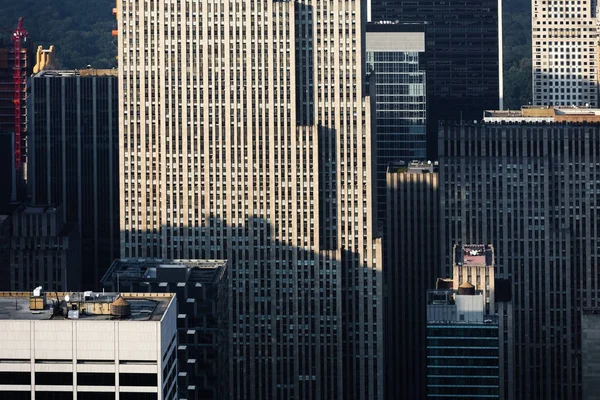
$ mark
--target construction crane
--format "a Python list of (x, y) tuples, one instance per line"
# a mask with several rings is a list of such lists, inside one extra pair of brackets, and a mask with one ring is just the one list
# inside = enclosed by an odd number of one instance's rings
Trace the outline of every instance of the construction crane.
[(26, 41), (28, 33), (24, 28), (23, 17), (21, 17), (18, 22), (17, 28), (12, 33), (11, 39), (13, 44), (14, 63), (13, 70), (14, 98), (13, 97), (14, 107), (14, 140), (15, 168), (20, 171), (22, 162), (21, 155), (22, 115), (21, 111), (22, 101), (22, 92), (23, 80), (26, 79), (22, 74), (22, 57), (21, 52), (22, 46), (22, 42)]

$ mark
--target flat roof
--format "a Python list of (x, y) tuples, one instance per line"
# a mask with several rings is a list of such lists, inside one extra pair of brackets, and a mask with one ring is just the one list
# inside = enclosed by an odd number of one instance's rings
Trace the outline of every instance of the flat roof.
[(431, 173), (439, 171), (439, 162), (437, 161), (434, 162), (430, 161), (412, 161), (407, 164), (403, 162), (392, 165), (390, 164), (387, 171), (389, 173), (403, 173), (414, 174)]
[(205, 283), (214, 283), (218, 281), (223, 273), (227, 266), (227, 260), (201, 259), (171, 259), (143, 258), (135, 259), (130, 258), (126, 259), (118, 259), (113, 262), (110, 267), (101, 280), (103, 284), (113, 281), (117, 275), (122, 282), (129, 280), (138, 281), (149, 280), (161, 280), (157, 275), (157, 270), (168, 270), (187, 269), (186, 281)]
[(473, 266), (493, 266), (493, 247), (490, 245), (470, 244), (468, 245), (455, 245), (454, 262), (456, 265)]
[[(33, 298), (31, 292), (0, 292), (0, 320), (56, 320), (75, 319), (83, 321), (90, 320), (153, 321), (160, 321), (175, 294), (167, 293), (124, 293), (108, 292), (104, 293), (84, 292), (45, 292), (45, 304), (42, 310), (31, 310), (29, 301)], [(110, 312), (112, 303), (120, 297), (127, 301), (131, 308), (131, 315), (120, 318), (113, 316)], [(68, 316), (74, 304), (78, 312), (77, 318)], [(56, 310), (68, 311), (66, 315)], [(39, 301), (44, 297), (38, 297)]]
[(524, 106), (519, 110), (488, 110), (484, 111), (483, 118), (484, 122), (500, 122), (502, 121), (509, 122), (596, 122), (600, 121), (600, 109), (587, 107), (569, 106)]
[(118, 77), (118, 70), (114, 69), (100, 69), (88, 68), (90, 69), (66, 70), (45, 70), (41, 71), (34, 75), (34, 77), (75, 77), (80, 76), (84, 77), (89, 76), (95, 77), (100, 76), (111, 76)]

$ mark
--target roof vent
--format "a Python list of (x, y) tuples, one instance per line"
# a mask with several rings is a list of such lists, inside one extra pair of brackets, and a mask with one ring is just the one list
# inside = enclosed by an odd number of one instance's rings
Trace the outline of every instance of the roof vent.
[(117, 318), (125, 318), (131, 315), (131, 305), (122, 297), (118, 297), (111, 305), (111, 315)]

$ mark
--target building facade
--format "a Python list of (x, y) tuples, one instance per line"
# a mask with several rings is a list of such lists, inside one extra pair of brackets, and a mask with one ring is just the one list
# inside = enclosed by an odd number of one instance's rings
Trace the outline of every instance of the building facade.
[(495, 286), (494, 257), (493, 246), (489, 245), (469, 245), (457, 244), (454, 246), (453, 267), (452, 275), (453, 279), (453, 287), (456, 291), (463, 283), (468, 282), (474, 286), (476, 291), (481, 292), (484, 298), (484, 313), (490, 315), (495, 312)]
[(0, 290), (10, 290), (10, 241), (12, 234), (12, 220), (10, 215), (0, 215)]
[(600, 309), (596, 308), (584, 308), (581, 315), (582, 337), (582, 388), (583, 400), (592, 400), (597, 399), (600, 392), (600, 365), (597, 363), (600, 356)]
[(229, 268), (226, 260), (171, 260), (149, 259), (139, 260), (122, 259), (114, 261), (101, 283), (110, 291), (165, 293), (176, 293), (178, 300), (177, 306), (178, 352), (178, 377), (179, 399), (198, 400), (225, 400), (230, 398), (228, 385), (230, 349), (231, 340), (228, 325), (228, 316)]
[(428, 291), (427, 309), (427, 398), (449, 400), (458, 398), (466, 400), (487, 399), (500, 399), (500, 374), (499, 329), (496, 317), (484, 313), (484, 295), (475, 290), (473, 285), (466, 282), (456, 291)]
[(439, 216), (440, 209), (437, 165), (425, 163), (415, 163), (407, 167), (395, 169), (389, 168), (387, 175), (387, 194), (388, 212), (386, 232), (384, 239), (385, 260), (384, 265), (385, 337), (384, 341), (385, 386), (386, 399), (423, 399), (426, 395), (426, 304), (422, 300), (424, 292), (435, 284), (435, 280), (440, 274), (442, 257), (439, 252), (441, 244)]
[(61, 205), (64, 211), (65, 222), (77, 224), (81, 233), (82, 252), (90, 258), (81, 274), (85, 288), (98, 288), (100, 279), (119, 253), (119, 171), (118, 82), (117, 71), (88, 69), (79, 71), (42, 71), (32, 76), (30, 101), (32, 105), (30, 151), (30, 186), (33, 191), (33, 204), (52, 204)]
[[(600, 124), (585, 122), (585, 116), (576, 111), (573, 121), (540, 122), (522, 115), (513, 122), (490, 122), (480, 125), (446, 125), (440, 129), (440, 189), (442, 193), (441, 206), (445, 215), (442, 221), (445, 250), (457, 243), (495, 243), (495, 277), (512, 281), (512, 310), (499, 311), (501, 331), (505, 333), (502, 341), (505, 363), (504, 398), (578, 399), (582, 397), (581, 330), (580, 316), (583, 307), (597, 307), (600, 294), (595, 281), (599, 256), (596, 215), (600, 206), (597, 200), (597, 178), (600, 173)], [(598, 112), (588, 111), (588, 118), (594, 121)]]
[(369, 84), (374, 86), (376, 109), (376, 130), (375, 134), (377, 153), (377, 199), (378, 225), (384, 225), (386, 218), (386, 174), (389, 166), (407, 165), (414, 160), (425, 160), (427, 145), (426, 126), (426, 75), (419, 62), (425, 50), (424, 25), (371, 23), (367, 26), (366, 41), (366, 67), (370, 76)]
[(8, 399), (59, 399), (106, 400), (110, 399), (163, 400), (177, 399), (177, 359), (176, 300), (173, 294), (104, 293), (40, 292), (33, 295), (29, 292), (0, 292), (0, 327), (4, 336), (0, 346), (0, 397)]
[(81, 275), (82, 257), (80, 249), (80, 237), (76, 226), (72, 224), (65, 224), (63, 218), (64, 213), (63, 209), (49, 206), (23, 206), (16, 210), (12, 217), (12, 234), (10, 238), (10, 291), (21, 291), (41, 285), (47, 289), (57, 291), (81, 289)]
[(117, 2), (120, 104), (120, 134), (121, 257), (126, 258), (153, 257), (165, 258), (226, 259), (231, 262), (230, 316), (233, 342), (230, 378), (230, 397), (248, 399), (325, 399), (352, 396), (357, 399), (379, 399), (383, 395), (381, 259), (381, 244), (375, 233), (374, 165), (370, 99), (365, 95), (363, 34), (366, 17), (366, 3), (355, 1), (201, 3), (194, 1), (164, 2), (124, 0)]
[(531, 2), (532, 12), (532, 50), (533, 72), (533, 105), (568, 106), (586, 106), (599, 107), (598, 78), (598, 61), (599, 53), (597, 27), (599, 22), (597, 16), (597, 2), (590, 0), (577, 1), (567, 0), (535, 0)]
[(424, 66), (427, 75), (428, 143), (427, 157), (431, 160), (438, 160), (437, 139), (438, 125), (440, 121), (468, 121), (479, 120), (484, 109), (502, 108), (502, 85), (501, 0), (473, 0), (469, 1), (453, 0), (443, 2), (428, 0), (405, 1), (397, 0), (371, 0), (371, 21), (394, 21), (406, 23), (425, 23), (426, 40)]

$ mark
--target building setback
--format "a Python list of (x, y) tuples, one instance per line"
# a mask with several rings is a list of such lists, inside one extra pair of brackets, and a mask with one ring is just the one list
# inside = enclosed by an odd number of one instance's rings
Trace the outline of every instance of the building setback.
[(81, 274), (85, 288), (98, 288), (100, 279), (119, 252), (119, 223), (118, 90), (117, 70), (41, 71), (31, 78), (31, 102), (33, 106), (30, 152), (31, 185), (34, 204), (60, 204), (64, 211), (65, 222), (77, 224), (81, 233), (82, 252), (89, 258)]
[(385, 225), (386, 217), (386, 173), (389, 166), (407, 165), (411, 161), (425, 159), (427, 147), (426, 124), (426, 75), (420, 64), (425, 47), (425, 39), (424, 26), (415, 24), (385, 24), (371, 23), (367, 25), (366, 42), (366, 67), (370, 76), (368, 85), (373, 86), (376, 106), (376, 130), (375, 134), (377, 153), (377, 208), (379, 225)]
[(119, 62), (120, 189), (121, 258), (226, 259), (231, 262), (231, 302), (232, 356), (229, 381), (231, 398), (249, 399), (381, 399), (383, 383), (383, 341), (381, 246), (375, 232), (374, 165), (370, 99), (366, 96), (363, 34), (366, 21), (366, 2), (353, 1), (207, 3), (188, 0), (166, 2), (124, 0), (117, 3)]
[(3, 333), (3, 339), (0, 343), (0, 397), (13, 400), (48, 399), (66, 400), (75, 398), (80, 399), (106, 400), (118, 398), (122, 400), (168, 400), (177, 398), (177, 359), (176, 300), (174, 294), (138, 293), (44, 292), (37, 287), (33, 294), (29, 292), (0, 292), (0, 329)]
[(385, 260), (384, 266), (385, 331), (385, 388), (386, 398), (395, 399), (421, 399), (426, 397), (426, 305), (422, 297), (428, 288), (434, 287), (436, 277), (440, 276), (442, 258), (439, 252), (441, 235), (439, 214), (440, 210), (437, 165), (429, 163), (413, 163), (407, 167), (389, 170), (387, 174), (388, 217), (386, 234), (384, 238)]
[(112, 291), (175, 293), (178, 299), (177, 307), (178, 349), (178, 376), (179, 398), (190, 400), (229, 399), (228, 388), (230, 348), (231, 339), (228, 327), (229, 317), (228, 297), (229, 285), (229, 268), (226, 260), (199, 260), (122, 259), (114, 261), (102, 280), (103, 286)]
[[(573, 121), (551, 122), (537, 122), (537, 117), (521, 116), (511, 122), (488, 122), (481, 125), (445, 125), (440, 130), (440, 189), (442, 193), (441, 205), (444, 215), (442, 226), (446, 255), (455, 243), (494, 243), (496, 264), (495, 277), (512, 281), (512, 310), (499, 311), (501, 330), (504, 334), (505, 360), (504, 398), (578, 399), (582, 397), (581, 322), (581, 311), (587, 307), (598, 307), (600, 294), (596, 278), (600, 249), (597, 221), (600, 205), (596, 194), (600, 189), (596, 183), (600, 174), (600, 124), (585, 122), (585, 115), (578, 113)], [(598, 110), (586, 112), (592, 122)]]
[(575, 1), (569, 0), (535, 0), (531, 2), (532, 12), (533, 105), (574, 106), (599, 107), (598, 90), (598, 40), (597, 27), (598, 23), (596, 2), (592, 0)]
[(408, 23), (425, 23), (426, 42), (424, 68), (427, 74), (427, 91), (428, 159), (438, 160), (437, 137), (438, 125), (440, 121), (468, 121), (479, 120), (484, 109), (502, 108), (501, 17), (501, 0), (451, 0), (447, 1), (427, 0), (404, 1), (400, 0), (371, 0), (371, 21), (394, 21)]
[(82, 257), (80, 249), (80, 236), (76, 225), (63, 223), (64, 210), (60, 207), (56, 208), (51, 206), (23, 206), (16, 210), (12, 217), (12, 234), (10, 240), (11, 251), (10, 258), (10, 290), (21, 291), (41, 285), (49, 290), (60, 291), (81, 289), (81, 275)]

